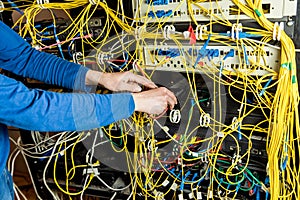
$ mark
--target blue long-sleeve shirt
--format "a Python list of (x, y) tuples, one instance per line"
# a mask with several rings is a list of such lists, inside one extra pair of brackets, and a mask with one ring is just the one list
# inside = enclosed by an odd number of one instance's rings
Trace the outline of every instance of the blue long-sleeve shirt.
[[(86, 130), (95, 128), (106, 125), (118, 120), (129, 117), (133, 112), (135, 107), (132, 95), (129, 93), (107, 95), (69, 93), (58, 93), (45, 91), (37, 89), (29, 89), (22, 83), (0, 74), (0, 173), (4, 169), (9, 153), (9, 140), (8, 136), (7, 125), (29, 130), (44, 131), (65, 131)], [(30, 47), (24, 40), (8, 27), (0, 21), (0, 67), (19, 75), (42, 81), (46, 83), (53, 84), (76, 90), (86, 90), (85, 81), (85, 77), (88, 69), (77, 64), (69, 62), (47, 53), (40, 52)]]

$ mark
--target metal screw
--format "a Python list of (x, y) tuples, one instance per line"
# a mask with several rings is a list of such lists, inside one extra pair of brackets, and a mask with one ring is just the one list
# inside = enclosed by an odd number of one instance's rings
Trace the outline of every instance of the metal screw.
[(289, 21), (288, 23), (287, 21), (287, 26), (293, 26), (294, 25), (294, 21)]

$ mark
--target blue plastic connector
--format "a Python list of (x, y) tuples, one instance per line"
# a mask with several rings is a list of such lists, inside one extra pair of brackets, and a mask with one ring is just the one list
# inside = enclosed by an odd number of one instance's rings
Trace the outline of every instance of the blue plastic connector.
[(256, 194), (256, 200), (260, 200), (260, 190), (259, 186), (255, 186), (257, 187)]
[(234, 57), (234, 49), (232, 49), (224, 56), (223, 60), (227, 59), (229, 57)]
[(164, 17), (170, 17), (173, 13), (173, 11), (172, 10), (168, 10), (167, 12), (166, 10)]
[(151, 11), (148, 13), (148, 17), (154, 18), (158, 17), (156, 18), (169, 17), (173, 14), (173, 11), (171, 10), (166, 11), (164, 10), (158, 10), (154, 13), (155, 12)]
[(267, 87), (268, 87), (272, 80), (272, 76), (265, 85), (264, 87), (259, 94), (259, 96), (262, 96), (264, 93)]
[(157, 5), (168, 5), (169, 1), (170, 0), (146, 0), (146, 4)]

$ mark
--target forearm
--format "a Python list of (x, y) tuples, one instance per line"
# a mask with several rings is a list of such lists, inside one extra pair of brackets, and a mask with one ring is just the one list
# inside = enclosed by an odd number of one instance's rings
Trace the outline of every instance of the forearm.
[(134, 102), (131, 94), (98, 95), (96, 94), (84, 94), (68, 93), (64, 94), (44, 91), (40, 90), (30, 90), (21, 83), (1, 75), (0, 78), (0, 121), (5, 124), (8, 125), (29, 130), (48, 131), (72, 131), (87, 130), (107, 125), (111, 123), (130, 116), (134, 110)]
[(53, 55), (38, 51), (34, 49), (12, 30), (0, 21), (0, 39), (2, 44), (0, 46), (0, 67), (14, 73), (22, 76), (31, 78), (42, 81), (46, 83), (53, 84), (61, 86), (72, 89), (81, 90), (85, 90), (85, 77), (88, 69), (77, 64), (66, 61)]

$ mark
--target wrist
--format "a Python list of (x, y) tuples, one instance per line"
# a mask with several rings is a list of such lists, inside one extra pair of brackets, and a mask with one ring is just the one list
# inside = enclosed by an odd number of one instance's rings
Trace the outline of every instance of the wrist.
[(138, 93), (131, 93), (134, 101), (135, 107), (134, 111), (135, 110), (136, 111), (140, 111), (140, 99), (139, 101), (140, 97), (140, 94)]
[(93, 70), (88, 70), (87, 75), (86, 73), (85, 84), (88, 85), (96, 85), (100, 84), (101, 77), (103, 74), (104, 73)]

